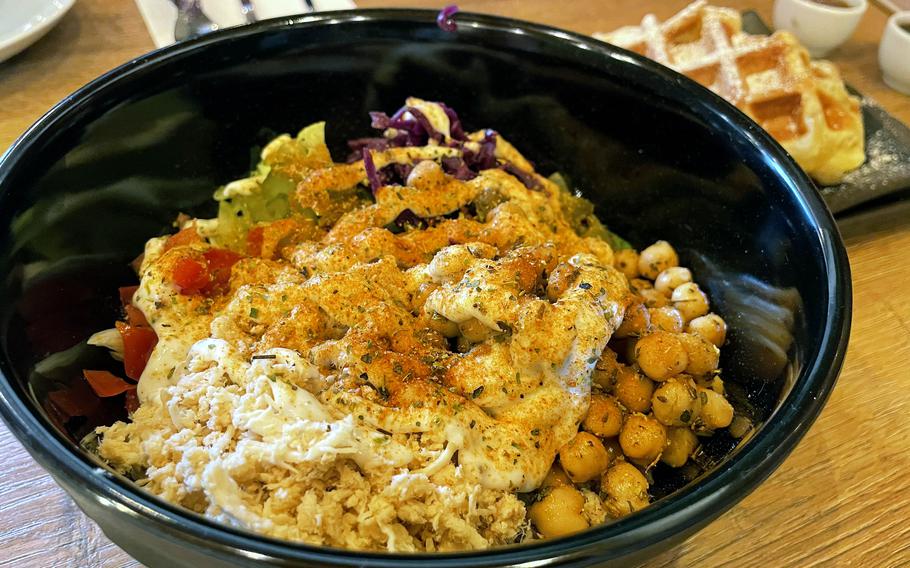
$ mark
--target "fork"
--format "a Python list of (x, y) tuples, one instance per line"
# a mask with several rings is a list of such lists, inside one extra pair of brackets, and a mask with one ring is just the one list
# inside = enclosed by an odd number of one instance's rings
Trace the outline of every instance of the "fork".
[(241, 12), (247, 23), (255, 23), (258, 19), (255, 13), (255, 9), (251, 1), (252, 0), (241, 0)]
[(211, 20), (203, 11), (199, 5), (198, 0), (170, 0), (178, 8), (178, 16), (175, 23), (174, 36), (176, 41), (182, 41), (206, 34), (219, 29), (218, 24)]

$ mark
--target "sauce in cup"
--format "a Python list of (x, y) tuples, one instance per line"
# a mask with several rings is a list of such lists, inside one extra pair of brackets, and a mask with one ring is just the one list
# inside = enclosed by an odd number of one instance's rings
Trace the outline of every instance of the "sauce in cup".
[(813, 0), (814, 2), (828, 7), (837, 8), (849, 8), (852, 6), (844, 0)]

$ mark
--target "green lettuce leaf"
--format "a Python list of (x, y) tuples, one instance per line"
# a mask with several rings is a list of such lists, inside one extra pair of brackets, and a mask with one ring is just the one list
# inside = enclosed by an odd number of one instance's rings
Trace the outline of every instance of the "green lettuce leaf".
[(263, 149), (260, 163), (250, 177), (235, 181), (217, 190), (214, 197), (219, 204), (217, 219), (217, 229), (211, 237), (215, 244), (240, 251), (244, 247), (246, 234), (257, 223), (273, 221), (288, 217), (291, 213), (290, 197), (299, 183), (309, 171), (331, 165), (332, 160), (325, 142), (325, 122), (319, 122), (304, 128), (294, 139), (286, 134), (276, 138)]
[(569, 222), (576, 234), (583, 237), (596, 237), (608, 243), (614, 251), (633, 248), (629, 242), (611, 231), (600, 221), (594, 213), (594, 207), (592, 202), (580, 196), (574, 195), (570, 188), (568, 181), (558, 172), (551, 175), (548, 179), (560, 188), (560, 199), (562, 208)]

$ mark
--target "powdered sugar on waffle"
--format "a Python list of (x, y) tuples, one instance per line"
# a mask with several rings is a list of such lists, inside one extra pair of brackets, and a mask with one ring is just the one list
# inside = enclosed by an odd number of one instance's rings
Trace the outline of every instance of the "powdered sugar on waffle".
[(775, 137), (807, 172), (822, 183), (834, 183), (863, 162), (863, 129), (858, 100), (847, 93), (836, 69), (829, 62), (811, 62), (807, 53), (791, 34), (781, 31), (771, 36), (750, 35), (742, 32), (742, 23), (739, 13), (732, 9), (709, 6), (705, 0), (697, 0), (662, 24), (652, 15), (645, 16), (640, 26), (628, 26), (607, 34), (594, 34), (598, 38), (649, 57), (685, 75), (707, 87), (737, 106)]

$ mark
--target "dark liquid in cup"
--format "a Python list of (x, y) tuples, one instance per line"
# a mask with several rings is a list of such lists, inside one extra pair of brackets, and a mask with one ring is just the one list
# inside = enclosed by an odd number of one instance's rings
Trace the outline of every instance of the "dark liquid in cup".
[(910, 34), (910, 23), (906, 23), (899, 25), (899, 28), (905, 33)]
[(812, 0), (816, 3), (830, 7), (839, 8), (849, 8), (852, 6), (844, 0)]

